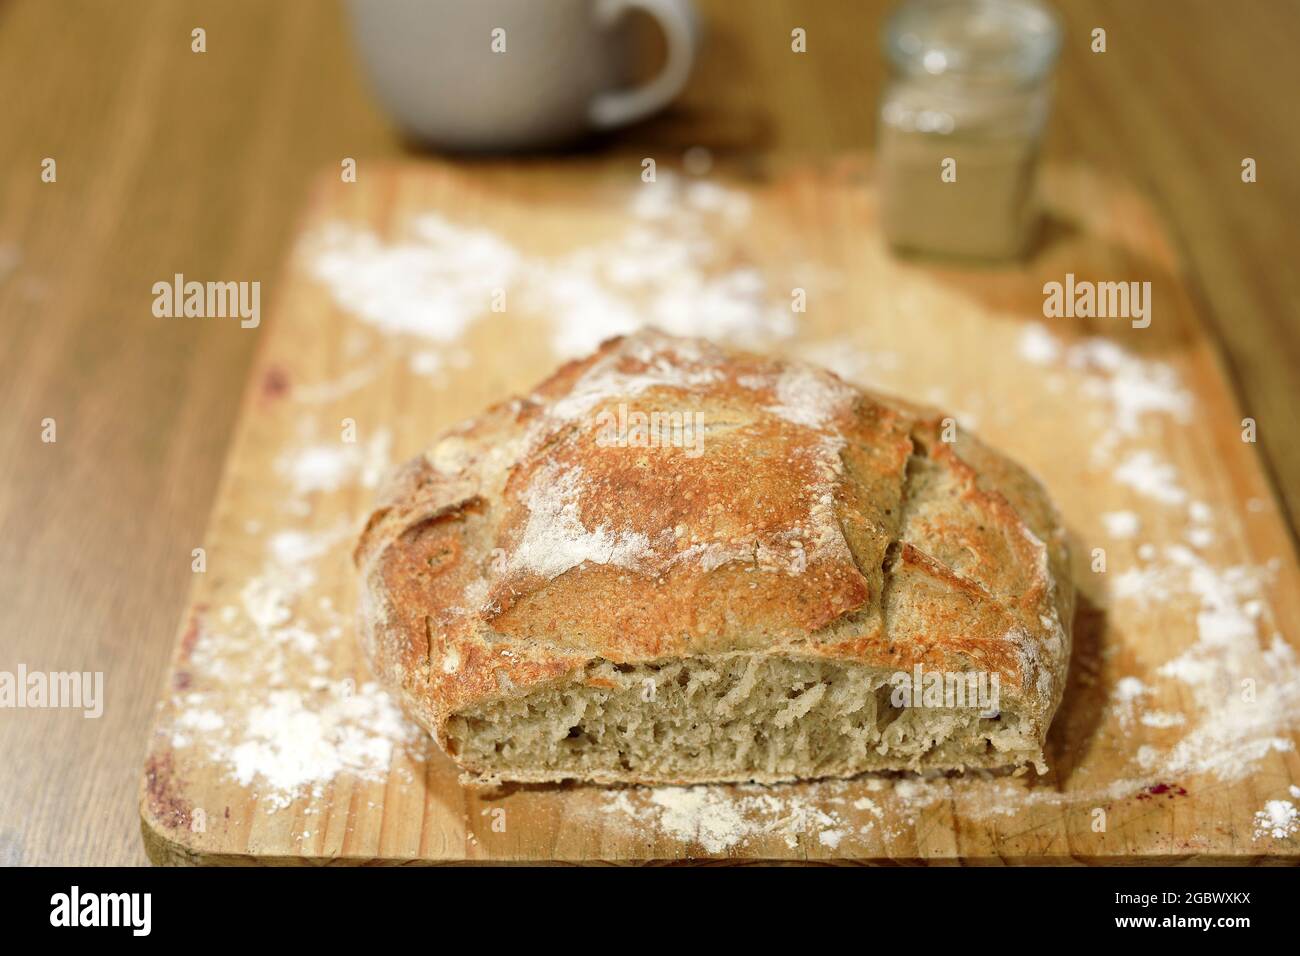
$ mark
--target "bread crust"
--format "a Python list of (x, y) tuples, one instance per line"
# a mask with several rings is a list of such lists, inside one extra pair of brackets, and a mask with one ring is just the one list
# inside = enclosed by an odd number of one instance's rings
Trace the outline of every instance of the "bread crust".
[[(447, 735), (448, 720), (459, 712), (577, 677), (596, 661), (627, 665), (740, 651), (839, 661), (892, 670), (982, 671), (999, 676), (1001, 691), (1036, 728), (1040, 748), (1066, 683), (1073, 602), (1065, 530), (1041, 485), (1023, 469), (935, 412), (852, 386), (816, 367), (647, 331), (606, 341), (593, 355), (564, 365), (527, 396), (500, 403), (445, 433), (427, 452), (398, 468), (384, 488), (354, 551), (360, 575), (359, 626), (363, 648), (375, 674), (465, 770), (484, 779), (557, 780), (575, 773), (509, 772), (467, 764)], [(600, 432), (620, 407), (703, 416), (699, 454), (694, 447), (622, 447)], [(667, 782), (644, 773), (575, 774), (599, 782)]]

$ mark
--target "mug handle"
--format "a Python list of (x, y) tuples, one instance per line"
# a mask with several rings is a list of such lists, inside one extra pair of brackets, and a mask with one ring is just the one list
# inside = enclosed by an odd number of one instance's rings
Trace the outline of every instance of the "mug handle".
[(660, 73), (648, 83), (635, 89), (606, 92), (595, 97), (589, 108), (589, 119), (596, 128), (607, 129), (625, 125), (650, 115), (669, 103), (683, 88), (689, 76), (697, 50), (699, 32), (693, 0), (597, 0), (593, 11), (599, 25), (609, 27), (630, 10), (640, 9), (656, 20), (665, 34), (667, 50), (666, 62)]

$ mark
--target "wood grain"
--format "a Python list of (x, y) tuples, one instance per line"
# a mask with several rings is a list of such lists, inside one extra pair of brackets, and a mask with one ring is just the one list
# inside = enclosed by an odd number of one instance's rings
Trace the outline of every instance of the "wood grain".
[[(274, 283), (312, 175), (348, 155), (367, 161), (411, 153), (367, 97), (336, 5), (305, 0), (221, 3), (8, 0), (0, 9), (0, 261), (0, 459), (0, 667), (103, 670), (110, 704), (98, 722), (56, 711), (0, 715), (0, 863), (142, 863), (133, 797), (150, 710), (190, 581), (189, 551), (202, 536), (258, 335), (223, 325), (160, 323), (149, 314), (150, 285), (176, 271), (206, 278), (262, 279), (270, 304), (280, 295)], [(1072, 38), (1064, 54), (1048, 155), (1130, 178), (1157, 204), (1185, 256), (1185, 282), (1221, 349), (1244, 408), (1261, 422), (1260, 450), (1290, 515), (1300, 514), (1300, 455), (1294, 399), (1300, 391), (1299, 276), (1287, 257), (1300, 243), (1300, 185), (1289, 171), (1300, 148), (1292, 91), (1300, 86), (1300, 61), (1289, 50), (1300, 16), (1290, 3), (1251, 4), (1246, 11), (1211, 0), (1177, 3), (1073, 0), (1060, 4)], [(708, 1), (709, 48), (683, 101), (654, 122), (590, 146), (608, 154), (669, 156), (700, 142), (735, 162), (772, 153), (822, 155), (871, 143), (881, 70), (875, 42), (885, 3), (762, 1), (738, 5)], [(1110, 52), (1088, 54), (1082, 42), (1094, 24), (1109, 28)], [(810, 52), (796, 61), (786, 40), (793, 24), (809, 29)], [(1260, 183), (1244, 187), (1236, 171), (1244, 154), (1260, 160)], [(197, 24), (209, 29), (209, 53), (191, 54), (188, 33)], [(48, 155), (59, 162), (58, 184), (41, 183), (38, 164)], [(43, 417), (59, 420), (59, 444), (38, 442)]]
[[(796, 818), (785, 828), (714, 846), (613, 806), (610, 791), (592, 787), (522, 787), (480, 794), (459, 785), (455, 766), (423, 738), (400, 748), (379, 776), (336, 773), (284, 799), (260, 778), (239, 784), (223, 748), (187, 735), (183, 715), (194, 709), (217, 714), (239, 736), (251, 702), (267, 701), (275, 688), (306, 689), (314, 672), (361, 683), (369, 678), (349, 631), (324, 645), (324, 667), (287, 672), (260, 663), (268, 632), (254, 628), (243, 597), (264, 579), (270, 536), (358, 528), (372, 494), (355, 475), (336, 490), (293, 492), (282, 465), (306, 448), (339, 447), (338, 421), (354, 420), (359, 444), (389, 434), (393, 461), (420, 453), (431, 437), (493, 399), (524, 391), (553, 366), (545, 317), (523, 305), (477, 319), (464, 336), (473, 360), (430, 379), (409, 366), (420, 340), (381, 333), (331, 302), (311, 272), (311, 251), (328, 222), (364, 223), (387, 241), (400, 241), (413, 218), (426, 211), (492, 231), (544, 259), (606, 239), (626, 217), (627, 200), (641, 187), (636, 163), (477, 168), (470, 174), (417, 164), (376, 171), (356, 186), (326, 178), (281, 286), (280, 310), (253, 375), (206, 544), (214, 573), (197, 576), (142, 782), (141, 808), (151, 855), (161, 862), (639, 862), (695, 859), (851, 862), (1278, 862), (1300, 857), (1300, 842), (1255, 833), (1255, 811), (1299, 780), (1294, 753), (1268, 752), (1241, 776), (1190, 772), (1146, 781), (1136, 769), (1143, 748), (1171, 748), (1170, 730), (1140, 724), (1112, 705), (1119, 678), (1136, 676), (1165, 696), (1156, 668), (1197, 645), (1198, 605), (1174, 598), (1157, 600), (1154, 612), (1113, 594), (1116, 575), (1144, 563), (1133, 555), (1139, 544), (1182, 546), (1187, 510), (1142, 497), (1093, 464), (1100, 441), (1117, 437), (1110, 405), (1092, 401), (1018, 355), (1024, 329), (1042, 320), (1042, 283), (1071, 269), (1081, 278), (1142, 276), (1151, 282), (1159, 319), (1143, 330), (1112, 320), (1052, 320), (1062, 338), (1097, 335), (1175, 370), (1195, 401), (1186, 421), (1163, 415), (1127, 442), (1175, 465), (1189, 500), (1203, 502), (1214, 517), (1213, 567), (1276, 565), (1262, 587), (1261, 641), (1300, 618), (1300, 568), (1252, 446), (1240, 440), (1240, 414), (1181, 282), (1184, 270), (1149, 206), (1138, 195), (1078, 168), (1051, 169), (1046, 181), (1054, 221), (1068, 223), (1021, 268), (995, 272), (896, 261), (883, 250), (868, 163), (846, 157), (829, 164), (763, 171), (750, 182), (753, 218), (738, 235), (710, 231), (724, 262), (751, 262), (779, 293), (799, 282), (811, 302), (793, 335), (768, 346), (790, 354), (892, 357), (869, 381), (913, 399), (949, 402), (978, 420), (981, 435), (1030, 466), (1051, 490), (1075, 541), (1074, 579), (1082, 597), (1071, 688), (1053, 729), (1049, 777), (994, 781), (977, 777), (941, 782), (941, 797), (917, 807), (909, 783), (871, 778), (773, 788), (779, 799), (838, 814), (848, 835), (823, 843), (818, 826)], [(313, 565), (316, 581), (291, 599), (312, 633), (352, 617), (355, 584), (345, 542)], [(1099, 515), (1134, 510), (1144, 531), (1133, 541), (1109, 539)], [(1200, 719), (1191, 703), (1169, 697), (1168, 708), (1187, 713), (1187, 734)], [(1093, 547), (1107, 548), (1112, 566), (1100, 574), (1089, 565)], [(1264, 684), (1272, 676), (1259, 653), (1245, 671)], [(1107, 814), (1103, 832), (1091, 827), (1098, 808)], [(196, 807), (205, 811), (202, 831), (192, 829)], [(490, 827), (497, 811), (508, 823), (503, 833)], [(728, 802), (746, 791), (716, 790)]]

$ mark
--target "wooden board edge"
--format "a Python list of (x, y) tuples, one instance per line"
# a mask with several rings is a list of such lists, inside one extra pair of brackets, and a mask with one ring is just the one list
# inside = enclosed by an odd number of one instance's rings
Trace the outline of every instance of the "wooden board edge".
[(873, 857), (843, 857), (820, 859), (752, 858), (719, 858), (715, 857), (630, 859), (440, 860), (421, 858), (349, 857), (316, 857), (204, 852), (178, 842), (156, 826), (142, 807), (141, 830), (146, 852), (152, 865), (184, 867), (478, 867), (609, 867), (628, 868), (651, 867), (846, 867), (892, 868), (1116, 866), (1120, 867), (1271, 867), (1300, 866), (1300, 851), (1294, 854), (1202, 855), (1195, 854), (1127, 856), (1038, 856), (1010, 859), (1001, 857), (907, 858)]

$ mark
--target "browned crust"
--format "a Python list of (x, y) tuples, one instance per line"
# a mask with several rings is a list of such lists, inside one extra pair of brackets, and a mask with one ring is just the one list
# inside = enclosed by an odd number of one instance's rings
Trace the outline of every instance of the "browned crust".
[[(1041, 485), (1020, 467), (960, 429), (953, 435), (944, 416), (853, 387), (820, 369), (648, 331), (605, 342), (595, 354), (563, 366), (528, 396), (499, 404), (448, 432), (427, 453), (400, 467), (385, 488), (355, 550), (361, 577), (360, 632), (372, 669), (446, 749), (446, 723), (453, 714), (572, 676), (592, 662), (645, 663), (698, 654), (746, 650), (901, 669), (982, 670), (998, 675), (1003, 692), (1044, 736), (1065, 684), (1073, 601), (1064, 531)], [(708, 430), (698, 457), (681, 448), (607, 447), (596, 442), (598, 413), (621, 404), (653, 411), (701, 412)]]

